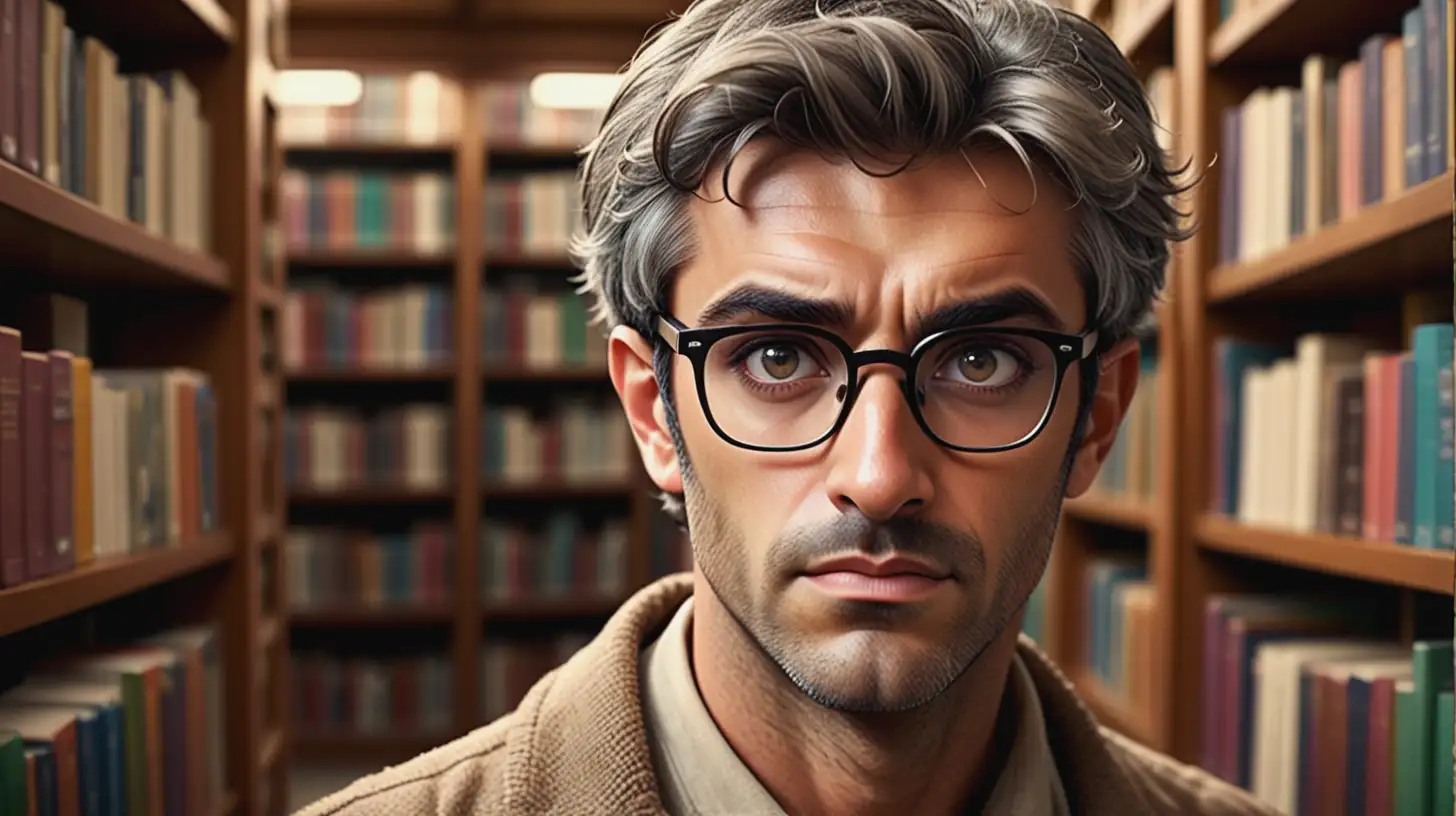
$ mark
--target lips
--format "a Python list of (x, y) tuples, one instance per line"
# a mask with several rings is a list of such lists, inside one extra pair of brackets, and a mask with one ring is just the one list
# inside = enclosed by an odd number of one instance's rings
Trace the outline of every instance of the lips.
[(951, 577), (949, 571), (932, 564), (916, 559), (900, 556), (877, 560), (865, 556), (857, 555), (833, 558), (813, 565), (805, 573), (811, 576), (838, 573), (854, 573), (871, 577), (919, 576), (935, 580), (941, 580)]

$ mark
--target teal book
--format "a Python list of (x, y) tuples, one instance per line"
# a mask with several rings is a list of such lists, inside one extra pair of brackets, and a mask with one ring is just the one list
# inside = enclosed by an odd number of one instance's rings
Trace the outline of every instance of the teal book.
[(1453, 709), (1453, 692), (1449, 690), (1441, 693), (1437, 696), (1433, 768), (1434, 785), (1432, 795), (1434, 803), (1434, 814), (1442, 816), (1456, 812), (1456, 794), (1453, 789), (1453, 762), (1456, 758), (1453, 752), (1453, 717), (1456, 717), (1456, 709)]
[(19, 733), (12, 730), (0, 730), (0, 813), (7, 814), (13, 813), (24, 814), (28, 812), (27, 772), (25, 756), (25, 746)]
[(1415, 402), (1413, 528), (1413, 543), (1417, 548), (1440, 549), (1443, 531), (1449, 542), (1451, 519), (1449, 513), (1441, 520), (1442, 510), (1449, 506), (1451, 490), (1450, 408), (1442, 410), (1442, 381), (1447, 395), (1444, 400), (1449, 403), (1453, 333), (1452, 324), (1424, 324), (1412, 331), (1412, 354), (1414, 362), (1414, 398)]

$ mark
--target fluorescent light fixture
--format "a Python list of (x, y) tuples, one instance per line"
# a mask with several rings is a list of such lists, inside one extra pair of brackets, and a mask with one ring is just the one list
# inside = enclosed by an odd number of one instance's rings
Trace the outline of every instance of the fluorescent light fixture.
[(276, 104), (281, 107), (294, 106), (347, 106), (356, 103), (362, 95), (362, 80), (357, 73), (345, 70), (286, 70), (275, 74), (270, 92)]
[(544, 108), (597, 110), (607, 108), (620, 86), (623, 78), (621, 74), (607, 73), (543, 73), (533, 78), (529, 85), (530, 99), (535, 106)]

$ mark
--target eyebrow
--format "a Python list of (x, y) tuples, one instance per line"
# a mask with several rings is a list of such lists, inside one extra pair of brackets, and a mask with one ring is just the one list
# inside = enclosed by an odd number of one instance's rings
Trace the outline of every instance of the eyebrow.
[(697, 324), (703, 326), (722, 324), (747, 316), (754, 316), (780, 322), (801, 323), (842, 330), (851, 327), (854, 317), (853, 308), (845, 302), (799, 296), (784, 291), (757, 285), (745, 285), (734, 289), (705, 306), (698, 315)]
[[(772, 321), (807, 324), (841, 331), (849, 329), (854, 324), (854, 308), (846, 302), (800, 296), (776, 289), (750, 284), (736, 288), (705, 306), (697, 316), (697, 325), (705, 327), (727, 323), (746, 317), (754, 317)], [(1024, 287), (1013, 287), (947, 305), (928, 313), (916, 313), (911, 340), (912, 344), (941, 331), (962, 327), (990, 324), (1017, 318), (1027, 319), (1052, 330), (1065, 331), (1065, 325), (1047, 301)]]
[(1049, 303), (1039, 295), (1023, 287), (1012, 287), (947, 305), (927, 314), (917, 312), (912, 339), (914, 343), (939, 332), (960, 327), (990, 324), (1017, 318), (1029, 319), (1044, 328), (1065, 332), (1066, 326)]

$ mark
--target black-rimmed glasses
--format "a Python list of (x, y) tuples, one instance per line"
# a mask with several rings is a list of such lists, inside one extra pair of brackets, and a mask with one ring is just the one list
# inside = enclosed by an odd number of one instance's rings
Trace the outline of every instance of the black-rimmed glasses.
[(943, 331), (923, 339), (908, 353), (890, 349), (854, 350), (840, 336), (814, 325), (766, 324), (689, 328), (670, 315), (661, 315), (656, 330), (669, 347), (692, 362), (699, 399), (708, 422), (721, 437), (735, 446), (758, 451), (796, 451), (816, 446), (839, 431), (854, 405), (864, 368), (881, 363), (903, 370), (902, 392), (924, 433), (947, 448), (968, 452), (1000, 452), (1026, 445), (1040, 433), (1053, 413), (1064, 374), (1072, 363), (1088, 358), (1096, 348), (1097, 331), (1077, 335), (1027, 328), (977, 326)]

